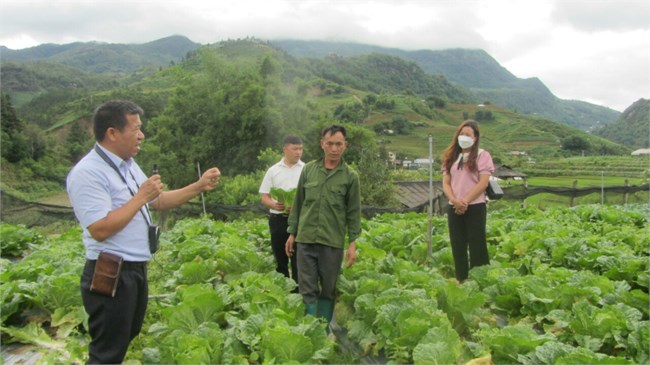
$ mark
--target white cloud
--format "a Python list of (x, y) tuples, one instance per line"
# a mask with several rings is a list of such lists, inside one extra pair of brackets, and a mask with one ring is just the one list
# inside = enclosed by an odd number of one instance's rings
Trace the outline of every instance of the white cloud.
[(601, 0), (574, 0), (570, 1), (557, 1), (553, 15), (554, 20), (563, 23), (569, 24), (577, 29), (589, 32), (609, 30), (616, 31), (620, 30), (627, 31), (631, 30), (648, 29), (650, 25), (650, 3), (646, 0), (621, 0), (617, 1)]

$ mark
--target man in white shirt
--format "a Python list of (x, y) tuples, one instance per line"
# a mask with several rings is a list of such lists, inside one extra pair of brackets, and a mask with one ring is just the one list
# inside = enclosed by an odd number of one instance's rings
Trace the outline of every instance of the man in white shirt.
[(285, 245), (289, 235), (287, 232), (288, 222), (288, 212), (292, 208), (289, 206), (285, 206), (283, 202), (279, 202), (272, 198), (270, 193), (272, 188), (280, 188), (287, 191), (296, 188), (304, 163), (301, 159), (303, 151), (303, 143), (300, 137), (289, 135), (283, 139), (283, 159), (269, 168), (266, 173), (259, 189), (262, 204), (270, 209), (269, 225), (271, 236), (272, 251), (276, 260), (276, 271), (290, 277), (297, 283), (298, 281), (296, 260), (291, 258), (291, 277), (289, 274), (289, 258), (286, 254), (285, 249)]

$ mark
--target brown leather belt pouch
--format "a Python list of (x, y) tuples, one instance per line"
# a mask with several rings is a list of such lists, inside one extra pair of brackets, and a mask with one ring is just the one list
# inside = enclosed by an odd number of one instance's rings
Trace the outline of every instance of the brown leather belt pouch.
[(96, 293), (109, 296), (114, 297), (116, 292), (123, 261), (122, 257), (118, 255), (103, 251), (102, 251), (97, 259), (91, 283), (90, 291)]

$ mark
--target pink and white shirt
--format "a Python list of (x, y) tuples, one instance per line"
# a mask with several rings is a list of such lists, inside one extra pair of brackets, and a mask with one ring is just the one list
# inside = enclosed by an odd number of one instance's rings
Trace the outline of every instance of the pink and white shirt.
[[(492, 175), (495, 169), (490, 152), (480, 149), (477, 158), (477, 167), (478, 171), (472, 171), (467, 167), (466, 163), (463, 163), (463, 168), (459, 169), (458, 166), (461, 156), (465, 162), (470, 154), (461, 154), (451, 167), (450, 171), (451, 181), (451, 187), (454, 194), (457, 198), (462, 198), (468, 195), (471, 191), (478, 183), (481, 175)], [(486, 203), (486, 194), (481, 194), (480, 196), (468, 203), (471, 204)], [(444, 175), (448, 175), (444, 165), (442, 169)]]

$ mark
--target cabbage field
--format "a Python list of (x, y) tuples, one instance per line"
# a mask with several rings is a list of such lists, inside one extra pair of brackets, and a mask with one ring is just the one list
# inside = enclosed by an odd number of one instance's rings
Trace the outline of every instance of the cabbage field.
[[(450, 364), (650, 364), (649, 280), (650, 205), (617, 206), (584, 205), (572, 208), (536, 209), (509, 208), (489, 213), (487, 230), (491, 264), (471, 270), (470, 279), (459, 286), (453, 278), (453, 266), (445, 217), (433, 217), (431, 257), (427, 256), (428, 216), (416, 213), (380, 215), (363, 221), (357, 264), (342, 271), (335, 315), (335, 340), (327, 336), (322, 322), (305, 314), (300, 295), (291, 293), (292, 282), (274, 271), (267, 221), (262, 218), (225, 222), (204, 218), (183, 219), (162, 235), (161, 249), (149, 266), (151, 300), (142, 333), (133, 342), (125, 360), (130, 363), (165, 364), (381, 363)], [(84, 363), (87, 353), (86, 317), (81, 301), (78, 282), (84, 260), (79, 228), (48, 238), (22, 226), (1, 224), (2, 347), (14, 342), (28, 345), (41, 352), (39, 363)]]

